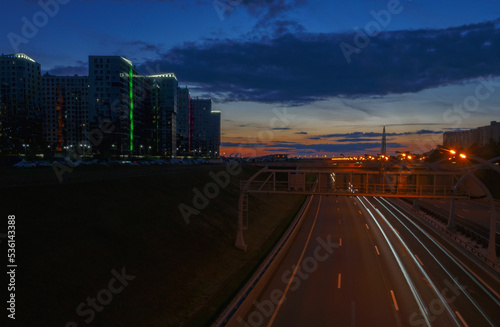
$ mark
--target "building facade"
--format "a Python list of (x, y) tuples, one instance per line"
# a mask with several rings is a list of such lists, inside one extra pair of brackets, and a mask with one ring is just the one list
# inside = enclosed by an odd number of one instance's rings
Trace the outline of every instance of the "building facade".
[(195, 98), (191, 100), (191, 119), (190, 132), (191, 154), (195, 156), (206, 156), (208, 153), (208, 146), (209, 130), (211, 118), (212, 99), (205, 99)]
[(221, 139), (220, 141), (221, 129), (221, 112), (217, 110), (212, 110), (211, 115), (210, 130), (210, 134), (208, 142), (208, 156), (213, 157), (219, 157), (220, 153), (220, 145)]
[(191, 104), (190, 94), (187, 87), (183, 88), (178, 88), (177, 93), (178, 100), (177, 102), (178, 106), (177, 121), (177, 155), (184, 156), (189, 155), (191, 151), (190, 136), (190, 126)]
[(77, 150), (79, 147), (79, 153), (90, 147), (88, 136), (89, 118), (88, 96), (89, 86), (87, 76), (54, 76), (46, 74), (42, 78), (42, 97), (43, 119), (43, 138), (48, 147), (60, 152), (68, 149)]
[(218, 157), (220, 149), (220, 111), (212, 111), (212, 99), (192, 99), (188, 87), (180, 88), (176, 75), (169, 73), (146, 76), (140, 74), (131, 61), (121, 56), (89, 56), (89, 76), (53, 76), (46, 73), (42, 78), (40, 65), (23, 53), (0, 56), (0, 152), (5, 153), (37, 153), (74, 151), (104, 157), (153, 155), (165, 157), (186, 156), (199, 156)]
[(500, 142), (500, 123), (495, 121), (491, 121), (489, 125), (463, 131), (447, 132), (443, 133), (443, 146), (447, 148), (462, 149), (467, 149), (474, 145), (483, 146), (491, 142)]
[(41, 87), (41, 65), (23, 53), (15, 53), (17, 54), (0, 55), (0, 96), (1, 100), (0, 113), (0, 148), (2, 152), (11, 153), (20, 153), (28, 151), (40, 151), (43, 145), (42, 134)]
[(133, 155), (140, 154), (142, 145), (146, 142), (142, 133), (145, 125), (144, 106), (147, 101), (147, 86), (146, 78), (137, 71), (130, 60), (120, 56), (89, 56), (89, 121), (91, 131), (100, 129), (101, 133), (94, 133), (98, 139), (94, 139), (94, 146), (102, 155)]
[(196, 99), (191, 99), (190, 134), (191, 154), (197, 156), (217, 157), (220, 152), (220, 130), (221, 112), (212, 110), (212, 99), (194, 98)]
[(170, 73), (163, 74), (151, 75), (147, 77), (153, 85), (157, 86), (159, 90), (158, 95), (158, 111), (156, 115), (156, 124), (158, 125), (157, 134), (157, 138), (161, 155), (166, 156), (175, 157), (177, 152), (177, 119), (178, 107), (177, 103), (178, 99), (177, 95), (178, 87), (178, 81), (174, 73)]

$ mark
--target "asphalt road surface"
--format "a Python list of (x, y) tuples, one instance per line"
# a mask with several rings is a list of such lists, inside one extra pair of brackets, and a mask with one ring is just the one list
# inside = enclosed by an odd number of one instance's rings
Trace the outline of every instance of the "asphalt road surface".
[[(489, 235), (490, 219), (490, 204), (482, 201), (474, 200), (457, 200), (454, 202), (455, 210), (455, 214), (459, 222), (466, 222), (468, 226), (470, 224), (479, 226), (484, 231), (486, 235)], [(420, 201), (425, 204), (433, 206), (437, 208), (447, 215), (449, 215), (450, 207), (450, 200), (440, 199), (421, 199)], [(500, 206), (495, 206), (496, 214), (496, 234), (500, 234)]]
[(237, 318), (241, 326), (474, 326), (500, 326), (499, 276), (487, 275), (481, 278), (489, 285), (485, 286), (469, 270), (460, 266), (455, 256), (444, 251), (438, 241), (417, 225), (409, 220), (408, 214), (384, 199), (351, 197), (315, 196), (300, 231), (273, 276), (247, 316)]

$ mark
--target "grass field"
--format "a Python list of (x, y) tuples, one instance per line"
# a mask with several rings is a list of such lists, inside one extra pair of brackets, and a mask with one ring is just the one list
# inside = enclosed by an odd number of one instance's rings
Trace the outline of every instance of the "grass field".
[[(248, 248), (245, 253), (234, 248), (240, 180), (248, 179), (258, 168), (249, 166), (231, 179), (231, 183), (197, 215), (190, 217), (190, 224), (186, 224), (177, 206), (181, 203), (192, 206), (193, 188), (202, 189), (211, 179), (208, 171), (189, 172), (95, 182), (8, 188), (0, 189), (2, 216), (16, 214), (16, 257), (18, 266), (16, 280), (16, 326), (207, 326), (243, 284), (286, 228), (304, 200), (303, 196), (274, 195), (250, 196), (250, 228), (244, 233)], [(135, 277), (128, 285), (115, 294), (109, 292), (109, 283), (114, 277), (111, 270), (128, 274)], [(104, 299), (106, 304), (93, 309), (87, 304), (87, 297)], [(76, 308), (84, 302), (78, 314)]]

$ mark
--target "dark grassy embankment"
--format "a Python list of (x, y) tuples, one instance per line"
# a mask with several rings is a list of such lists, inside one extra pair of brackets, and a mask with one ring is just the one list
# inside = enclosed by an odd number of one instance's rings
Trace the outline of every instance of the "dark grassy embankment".
[[(231, 183), (196, 216), (191, 216), (189, 225), (185, 223), (177, 206), (182, 202), (192, 207), (193, 187), (203, 190), (206, 183), (212, 181), (208, 171), (190, 172), (114, 180), (110, 181), (9, 188), (0, 189), (2, 220), (9, 214), (16, 214), (16, 257), (18, 265), (16, 279), (16, 326), (178, 326), (184, 323), (189, 326), (203, 326), (209, 324), (240, 287), (279, 237), (300, 207), (304, 197), (265, 195), (250, 197), (250, 227), (244, 234), (249, 247), (246, 253), (234, 248), (240, 180), (248, 179), (259, 168), (245, 167), (241, 173), (231, 178)], [(120, 272), (124, 268), (127, 275), (135, 276), (122, 290), (118, 281), (111, 286), (121, 290), (115, 294), (108, 292), (113, 275), (112, 270)], [(95, 298), (99, 296), (110, 303), (93, 309), (87, 303), (87, 297)], [(2, 257), (7, 252), (2, 239)], [(85, 302), (78, 314), (76, 307)], [(112, 299), (107, 299), (106, 294), (112, 294)]]

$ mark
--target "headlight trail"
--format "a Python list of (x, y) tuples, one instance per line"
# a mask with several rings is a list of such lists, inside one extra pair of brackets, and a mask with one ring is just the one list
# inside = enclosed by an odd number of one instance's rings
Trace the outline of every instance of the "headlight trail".
[(442, 302), (449, 314), (453, 319), (457, 326), (462, 326), (457, 319), (455, 314), (444, 297), (438, 289), (430, 277), (419, 263), (412, 252), (401, 237), (395, 230), (394, 228), (381, 212), (377, 209), (364, 197), (363, 197), (374, 209), (380, 216), (389, 227), (393, 230), (394, 234), (398, 239), (404, 247), (406, 251), (410, 256), (416, 265), (417, 267), (427, 280), (436, 294)]
[[(455, 279), (452, 275), (441, 263), (427, 247), (423, 243), (397, 216), (378, 199), (376, 199), (379, 203), (391, 213), (422, 246), (432, 257), (445, 272), (455, 283), (471, 302), (481, 314), (488, 322), (491, 326), (495, 326), (494, 325), (479, 305), (475, 301), (465, 289)], [(395, 207), (389, 202), (385, 198), (384, 201), (400, 214), (404, 217), (415, 227), (419, 230), (441, 250), (445, 254), (458, 266), (487, 294), (494, 300), (497, 305), (500, 305), (499, 301), (475, 278), (465, 269), (452, 257), (448, 253), (445, 249), (444, 249), (433, 239), (415, 223), (403, 213)]]
[(361, 200), (357, 197), (360, 201), (360, 202), (364, 207), (370, 215), (380, 231), (390, 248), (406, 281), (409, 286), (411, 291), (426, 322), (427, 326), (431, 326), (430, 322), (428, 319), (428, 312), (421, 298), (409, 275), (396, 253), (391, 243), (383, 230), (371, 212)]

